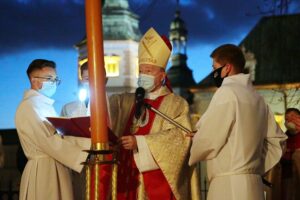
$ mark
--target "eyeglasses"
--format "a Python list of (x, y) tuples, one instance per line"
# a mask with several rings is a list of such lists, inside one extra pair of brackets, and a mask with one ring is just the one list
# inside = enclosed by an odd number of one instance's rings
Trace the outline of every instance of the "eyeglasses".
[(36, 76), (33, 78), (38, 78), (43, 79), (47, 81), (52, 83), (52, 84), (56, 83), (54, 84), (59, 85), (61, 82), (61, 80), (57, 77), (53, 79), (52, 77), (42, 77)]

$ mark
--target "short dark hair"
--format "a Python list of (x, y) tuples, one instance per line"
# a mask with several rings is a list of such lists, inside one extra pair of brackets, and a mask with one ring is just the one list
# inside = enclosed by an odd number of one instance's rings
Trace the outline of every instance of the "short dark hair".
[(27, 71), (27, 75), (30, 79), (30, 74), (34, 71), (38, 69), (41, 69), (45, 67), (49, 67), (55, 69), (56, 69), (56, 65), (54, 61), (52, 61), (44, 59), (36, 59), (32, 61), (28, 67), (26, 73)]
[(80, 67), (80, 73), (82, 76), (82, 74), (84, 70), (88, 70), (88, 61), (84, 62)]
[(296, 108), (288, 108), (285, 113), (286, 114), (291, 113), (289, 112), (294, 112), (298, 114), (299, 115), (300, 115), (300, 111)]
[(223, 65), (227, 64), (228, 63), (232, 64), (237, 71), (242, 72), (244, 71), (245, 61), (246, 63), (245, 58), (242, 51), (238, 46), (231, 44), (225, 44), (218, 47), (211, 53), (210, 57), (214, 59), (219, 63)]

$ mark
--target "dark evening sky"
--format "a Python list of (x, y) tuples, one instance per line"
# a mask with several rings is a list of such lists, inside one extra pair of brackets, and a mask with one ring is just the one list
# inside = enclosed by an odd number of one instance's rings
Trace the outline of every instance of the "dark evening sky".
[[(0, 0), (0, 7), (0, 67), (1, 71), (0, 96), (0, 129), (9, 128), (14, 128), (14, 117), (17, 106), (21, 100), (24, 92), (30, 86), (26, 76), (26, 70), (30, 62), (36, 58), (43, 58), (53, 60), (57, 63), (59, 75), (63, 82), (59, 87), (55, 96), (57, 113), (59, 113), (62, 105), (76, 98), (77, 82), (77, 53), (73, 46), (85, 36), (85, 23), (84, 0)], [(211, 71), (211, 62), (209, 55), (212, 50), (219, 45), (225, 43), (238, 44), (263, 16), (276, 15), (280, 14), (279, 0), (275, 3), (271, 0), (225, 0), (180, 0), (181, 18), (185, 21), (188, 32), (188, 42), (187, 47), (188, 65), (193, 71), (194, 79), (198, 82)], [(129, 0), (130, 9), (140, 17), (140, 29), (143, 34), (148, 28), (154, 27), (159, 33), (168, 35), (169, 27), (176, 9), (176, 0)], [(289, 0), (289, 4), (286, 14), (300, 13), (300, 0)]]

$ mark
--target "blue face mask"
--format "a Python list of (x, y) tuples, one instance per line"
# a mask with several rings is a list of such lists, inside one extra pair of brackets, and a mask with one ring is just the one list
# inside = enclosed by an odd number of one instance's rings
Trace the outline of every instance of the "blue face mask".
[(38, 92), (48, 97), (52, 97), (55, 94), (57, 86), (56, 83), (51, 82), (49, 81), (45, 81), (47, 82), (43, 82), (42, 88), (38, 90)]
[(142, 74), (140, 74), (138, 80), (138, 86), (144, 88), (147, 92), (151, 92), (155, 87), (155, 77), (150, 75)]

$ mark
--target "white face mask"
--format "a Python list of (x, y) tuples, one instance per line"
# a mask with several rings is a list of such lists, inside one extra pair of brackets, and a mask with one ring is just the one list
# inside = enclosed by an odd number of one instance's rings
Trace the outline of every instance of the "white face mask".
[(49, 81), (44, 82), (42, 84), (42, 88), (38, 90), (38, 92), (48, 97), (52, 97), (55, 94), (57, 86), (55, 82), (54, 83)]
[(141, 74), (140, 73), (138, 80), (138, 86), (144, 88), (147, 92), (151, 92), (155, 87), (155, 77), (151, 75)]

